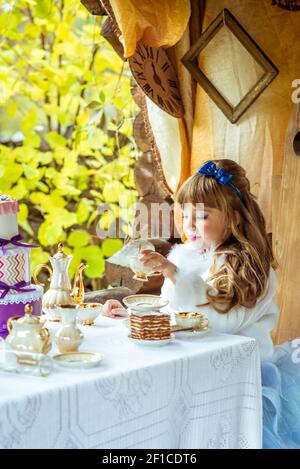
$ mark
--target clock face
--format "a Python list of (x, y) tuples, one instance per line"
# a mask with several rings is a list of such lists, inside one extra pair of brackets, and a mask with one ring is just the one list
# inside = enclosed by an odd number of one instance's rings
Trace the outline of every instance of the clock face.
[(161, 108), (168, 113), (175, 117), (182, 117), (184, 112), (175, 71), (164, 49), (160, 48), (157, 49), (139, 42), (135, 54), (128, 59), (129, 64), (133, 75), (138, 84), (142, 89), (145, 94)]

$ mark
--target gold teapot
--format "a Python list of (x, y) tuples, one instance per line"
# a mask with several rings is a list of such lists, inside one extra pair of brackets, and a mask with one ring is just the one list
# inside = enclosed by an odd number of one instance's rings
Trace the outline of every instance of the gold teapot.
[(54, 320), (60, 320), (59, 313), (57, 307), (61, 305), (77, 304), (82, 302), (84, 298), (84, 287), (82, 277), (83, 270), (88, 266), (85, 262), (81, 263), (75, 275), (74, 286), (72, 290), (72, 288), (69, 276), (69, 267), (73, 257), (74, 256), (65, 254), (63, 243), (59, 243), (57, 253), (53, 256), (49, 256), (49, 260), (52, 268), (45, 264), (38, 265), (35, 270), (33, 276), (35, 283), (45, 286), (39, 282), (37, 278), (38, 275), (42, 269), (47, 269), (50, 274), (50, 286), (47, 292), (43, 295), (42, 304), (43, 312), (47, 314), (48, 318)]
[(43, 327), (42, 323), (40, 321), (39, 317), (32, 315), (33, 310), (32, 305), (26, 304), (24, 310), (25, 314), (22, 318), (17, 316), (8, 319), (7, 323), (7, 327), (9, 334), (6, 339), (6, 341), (12, 349), (23, 352), (48, 353), (51, 348), (50, 334), (48, 329)]

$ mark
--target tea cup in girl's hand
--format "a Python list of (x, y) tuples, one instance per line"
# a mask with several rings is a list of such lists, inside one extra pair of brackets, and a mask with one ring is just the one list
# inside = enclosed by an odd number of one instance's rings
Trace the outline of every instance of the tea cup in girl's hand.
[(155, 251), (145, 249), (141, 251), (141, 255), (139, 259), (144, 268), (151, 269), (156, 272), (162, 273), (165, 278), (169, 278), (173, 281), (177, 268), (174, 264), (161, 254)]

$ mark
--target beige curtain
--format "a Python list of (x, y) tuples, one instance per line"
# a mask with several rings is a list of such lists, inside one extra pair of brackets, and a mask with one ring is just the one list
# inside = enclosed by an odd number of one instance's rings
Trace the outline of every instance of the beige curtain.
[(185, 0), (110, 0), (110, 4), (113, 10), (114, 14), (122, 35), (121, 39), (124, 45), (124, 53), (125, 57), (130, 57), (135, 52), (137, 41), (142, 40), (147, 44), (156, 48), (163, 46), (170, 47), (177, 43), (181, 38), (186, 28), (190, 15), (190, 0)]

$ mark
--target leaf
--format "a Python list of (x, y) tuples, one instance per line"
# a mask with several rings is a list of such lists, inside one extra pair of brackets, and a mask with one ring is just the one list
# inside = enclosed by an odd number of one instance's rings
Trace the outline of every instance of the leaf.
[(72, 271), (78, 267), (78, 263), (74, 263), (80, 259), (80, 262), (84, 261), (89, 265), (84, 271), (85, 275), (90, 278), (98, 278), (102, 276), (105, 268), (105, 264), (101, 248), (97, 246), (88, 246), (84, 247), (79, 247), (74, 250), (74, 262), (72, 266)]
[(85, 246), (89, 243), (90, 237), (88, 233), (86, 231), (82, 230), (75, 230), (77, 231), (72, 231), (68, 238), (68, 245), (74, 247), (81, 247)]
[(107, 141), (107, 135), (101, 129), (97, 128), (93, 128), (88, 137), (88, 142), (91, 148), (92, 149), (96, 149), (96, 150), (102, 147)]
[(33, 132), (27, 132), (27, 133), (24, 140), (24, 146), (29, 147), (38, 148), (40, 145), (41, 138), (40, 137), (37, 133), (32, 131)]
[(33, 108), (29, 110), (26, 116), (22, 121), (21, 127), (22, 133), (26, 136), (27, 133), (32, 134), (32, 132), (36, 124), (37, 120), (37, 115), (36, 110), (37, 109)]
[(20, 204), (19, 205), (18, 222), (21, 223), (25, 221), (27, 219), (28, 215), (28, 208), (26, 204), (22, 203)]
[(39, 73), (35, 72), (31, 72), (27, 74), (27, 79), (33, 84), (40, 88), (40, 91), (49, 91), (49, 83), (46, 79), (46, 78), (41, 76)]
[(72, 226), (77, 223), (77, 218), (75, 213), (72, 213), (67, 210), (63, 208), (52, 207), (49, 211), (56, 225), (58, 225), (64, 228), (68, 228)]
[(34, 248), (36, 249), (32, 249), (30, 254), (31, 266), (31, 271), (33, 272), (36, 267), (40, 264), (47, 264), (49, 260), (49, 254), (46, 252), (41, 248)]
[(62, 208), (66, 205), (66, 201), (64, 199), (58, 192), (59, 191), (54, 190), (50, 195), (46, 195), (42, 193), (38, 192), (32, 192), (29, 197), (32, 203), (38, 206), (42, 207), (45, 212), (50, 212), (50, 211), (54, 212), (60, 208)]
[(77, 222), (79, 225), (85, 222), (88, 218), (90, 213), (93, 208), (93, 202), (90, 200), (86, 198), (82, 198), (79, 204), (78, 205), (76, 213), (77, 217)]
[(15, 117), (14, 116), (18, 108), (18, 103), (17, 101), (13, 101), (7, 106), (6, 111), (7, 114), (9, 118)]
[(89, 117), (89, 113), (88, 111), (84, 111), (86, 112), (82, 112), (77, 118), (77, 121), (76, 121), (78, 125), (82, 127), (86, 125), (88, 123)]
[(129, 208), (133, 206), (136, 203), (137, 197), (136, 191), (130, 190), (124, 190), (121, 195), (120, 198), (120, 207), (125, 208)]
[(33, 237), (34, 235), (32, 228), (27, 220), (28, 214), (28, 206), (25, 204), (19, 204), (18, 223), (24, 231), (26, 231), (29, 235)]
[(32, 228), (27, 220), (24, 221), (20, 223), (19, 224), (23, 230), (29, 234), (29, 235), (33, 237), (34, 236), (34, 232)]
[(111, 257), (114, 253), (118, 251), (123, 247), (123, 243), (121, 240), (117, 239), (106, 239), (102, 241), (102, 245), (101, 246), (102, 252), (105, 257)]
[(101, 106), (101, 102), (97, 101), (93, 101), (89, 103), (87, 107), (90, 109), (95, 110), (96, 108), (96, 110), (100, 109), (102, 105)]
[(119, 202), (120, 198), (124, 193), (126, 190), (123, 185), (120, 182), (116, 181), (112, 181), (114, 182), (107, 183), (104, 188), (103, 191), (103, 195), (106, 202)]
[(37, 181), (36, 186), (36, 188), (45, 193), (48, 193), (49, 191), (49, 187), (44, 183), (40, 181)]
[(61, 147), (65, 147), (67, 142), (67, 140), (61, 135), (54, 131), (50, 132), (49, 132), (45, 135), (45, 139), (52, 149), (55, 149)]
[(39, 173), (38, 169), (28, 165), (23, 164), (24, 174), (27, 179), (30, 179), (37, 178)]
[(27, 196), (28, 192), (27, 188), (25, 184), (24, 180), (21, 179), (18, 183), (18, 184), (13, 187), (14, 188), (10, 190), (10, 195), (14, 198), (18, 200), (25, 198)]
[(11, 183), (13, 183), (18, 181), (23, 173), (23, 169), (22, 166), (15, 163), (9, 163), (9, 164), (5, 169), (5, 173), (2, 175)]
[(53, 6), (53, 1), (51, 0), (38, 0), (34, 2), (34, 10), (37, 17), (36, 19), (45, 18), (45, 22), (48, 18), (49, 20), (49, 14), (52, 10)]
[(101, 215), (99, 222), (98, 222), (101, 229), (104, 230), (108, 230), (113, 222), (114, 222), (115, 218), (114, 214), (110, 211), (106, 211), (103, 215)]
[(103, 90), (101, 90), (99, 96), (100, 101), (103, 103), (105, 103), (105, 94)]
[(48, 165), (52, 162), (53, 158), (53, 153), (49, 151), (50, 152), (39, 152), (36, 158), (39, 163), (43, 165)]
[(38, 233), (38, 238), (40, 242), (43, 246), (52, 246), (52, 245), (64, 240), (64, 233), (62, 228), (59, 224), (51, 222), (52, 221), (48, 220), (42, 223), (39, 228)]

